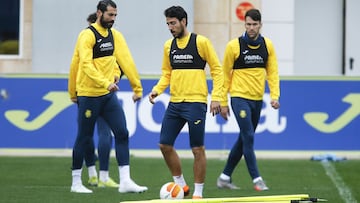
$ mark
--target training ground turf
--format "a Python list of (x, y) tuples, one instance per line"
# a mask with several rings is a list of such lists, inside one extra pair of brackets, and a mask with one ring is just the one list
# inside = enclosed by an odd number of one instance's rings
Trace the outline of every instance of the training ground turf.
[[(117, 189), (107, 188), (93, 188), (94, 194), (80, 194), (70, 193), (71, 177), (71, 156), (65, 156), (8, 156), (1, 154), (0, 159), (0, 202), (40, 203), (63, 202), (69, 203), (76, 202), (100, 202), (117, 203), (124, 201), (158, 199), (160, 187), (165, 183), (173, 180), (162, 158), (131, 157), (131, 177), (139, 184), (148, 186), (150, 190), (141, 194), (119, 194)], [(209, 158), (207, 164), (207, 174), (203, 196), (208, 198), (271, 195), (310, 194), (310, 196), (327, 199), (329, 203), (356, 202), (360, 201), (360, 160), (351, 159), (341, 162), (319, 162), (308, 159), (274, 159), (258, 158), (258, 164), (261, 174), (269, 187), (270, 191), (258, 192), (254, 190), (243, 159), (233, 174), (233, 182), (242, 189), (238, 190), (221, 190), (216, 187), (216, 180), (225, 163), (224, 157)], [(182, 161), (185, 178), (193, 190), (192, 158), (183, 158)], [(118, 171), (115, 158), (111, 157), (110, 175), (114, 180), (118, 180)], [(87, 170), (83, 169), (83, 182), (86, 186), (87, 178)]]

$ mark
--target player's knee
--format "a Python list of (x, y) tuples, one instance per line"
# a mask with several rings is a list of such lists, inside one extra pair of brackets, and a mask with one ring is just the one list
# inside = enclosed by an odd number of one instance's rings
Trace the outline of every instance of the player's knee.
[(162, 152), (165, 153), (173, 150), (173, 146), (165, 144), (159, 144), (159, 147)]
[(194, 156), (194, 157), (203, 156), (205, 155), (205, 150), (204, 146), (199, 146), (201, 147), (192, 147), (192, 152)]

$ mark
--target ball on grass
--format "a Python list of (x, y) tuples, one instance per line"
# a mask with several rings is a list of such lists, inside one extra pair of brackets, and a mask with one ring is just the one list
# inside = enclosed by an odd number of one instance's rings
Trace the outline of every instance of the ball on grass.
[(163, 185), (160, 190), (160, 199), (183, 199), (184, 197), (184, 193), (183, 188), (179, 185), (173, 182), (168, 182)]

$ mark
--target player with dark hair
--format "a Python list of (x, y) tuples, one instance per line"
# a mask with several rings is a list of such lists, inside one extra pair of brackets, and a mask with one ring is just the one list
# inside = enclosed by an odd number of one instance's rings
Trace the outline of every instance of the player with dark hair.
[[(240, 130), (238, 140), (234, 143), (223, 171), (217, 181), (218, 188), (236, 189), (240, 189), (232, 183), (231, 176), (235, 168), (244, 155), (248, 171), (252, 179), (255, 190), (261, 191), (269, 189), (260, 175), (257, 164), (254, 148), (254, 134), (259, 121), (262, 107), (266, 81), (268, 82), (271, 100), (270, 104), (275, 110), (280, 107), (279, 99), (280, 93), (279, 83), (278, 66), (274, 47), (270, 39), (264, 37), (259, 33), (262, 25), (260, 11), (256, 9), (251, 9), (245, 13), (245, 26), (246, 32), (238, 38), (232, 40), (227, 44), (223, 62), (225, 95), (230, 94), (231, 100), (231, 106)], [(229, 114), (229, 109), (226, 102), (221, 111), (222, 117), (226, 118)]]
[(129, 133), (127, 129), (124, 111), (119, 102), (115, 92), (119, 90), (118, 84), (120, 73), (119, 65), (122, 67), (129, 80), (134, 93), (132, 98), (134, 102), (141, 100), (143, 90), (138, 72), (126, 42), (122, 34), (112, 27), (115, 21), (117, 13), (116, 4), (110, 0), (101, 0), (97, 6), (97, 21), (80, 33), (75, 48), (74, 55), (78, 55), (79, 61), (74, 57), (71, 64), (71, 69), (77, 70), (76, 83), (76, 90), (72, 91), (71, 98), (76, 98), (78, 105), (78, 131), (76, 140), (73, 148), (72, 165), (72, 179), (71, 192), (80, 193), (92, 193), (92, 191), (83, 186), (81, 178), (82, 165), (84, 158), (89, 161), (94, 155), (94, 145), (93, 138), (95, 123), (101, 116), (109, 126), (114, 134), (115, 142), (116, 159), (119, 167), (119, 177), (120, 181), (118, 190), (120, 193), (135, 192), (143, 192), (147, 190), (147, 187), (137, 185), (131, 178), (130, 173), (129, 140)]
[(188, 20), (186, 11), (181, 6), (173, 6), (165, 10), (164, 14), (166, 18), (166, 22), (173, 38), (166, 41), (164, 45), (164, 49), (162, 67), (162, 75), (157, 84), (153, 87), (152, 91), (149, 95), (149, 102), (154, 103), (154, 99), (160, 94), (164, 92), (167, 87), (170, 86), (170, 101), (166, 110), (162, 123), (159, 146), (165, 161), (173, 177), (174, 182), (182, 186), (186, 196), (190, 192), (183, 175), (180, 159), (174, 147), (175, 141), (184, 125), (187, 123), (189, 128), (190, 145), (194, 158), (194, 186), (193, 199), (202, 198), (206, 171), (206, 159), (204, 143), (205, 123), (207, 108), (207, 101), (208, 91), (205, 67), (207, 62), (210, 67), (210, 71), (213, 81), (213, 87), (210, 108), (210, 112), (214, 115), (221, 112), (220, 102), (223, 98), (222, 92), (223, 80), (223, 73), (216, 53), (209, 39), (201, 35), (190, 33), (187, 29)]
[(87, 22), (89, 23), (90, 26), (91, 24), (96, 22), (97, 18), (96, 12), (93, 12), (95, 13), (91, 13), (87, 18)]
[[(98, 142), (98, 157), (93, 151), (94, 155), (91, 160), (85, 159), (85, 163), (88, 169), (88, 175), (89, 177), (88, 184), (92, 186), (105, 187), (120, 187), (109, 175), (109, 164), (110, 154), (112, 146), (112, 133), (110, 128), (102, 117), (98, 117), (96, 124), (99, 137)], [(72, 63), (70, 70), (68, 84), (68, 90), (72, 101), (77, 104), (76, 87), (76, 80), (78, 68), (78, 65), (74, 65), (80, 62), (78, 52), (75, 52), (73, 56)], [(97, 19), (96, 13), (91, 13), (87, 19), (90, 27), (92, 23), (95, 23)], [(99, 179), (96, 169), (95, 163), (97, 158), (99, 161)]]

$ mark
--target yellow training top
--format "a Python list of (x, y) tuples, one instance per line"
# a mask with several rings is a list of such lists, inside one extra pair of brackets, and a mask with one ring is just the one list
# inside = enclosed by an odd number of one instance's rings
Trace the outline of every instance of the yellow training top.
[[(268, 53), (268, 59), (265, 68), (253, 68), (233, 69), (234, 62), (236, 61), (240, 54), (240, 49), (239, 38), (234, 39), (229, 42), (226, 47), (223, 63), (224, 77), (224, 89), (227, 94), (229, 92), (231, 97), (240, 97), (252, 100), (262, 100), (265, 89), (265, 81), (267, 80), (269, 85), (270, 95), (271, 99), (278, 100), (280, 95), (279, 82), (278, 67), (275, 50), (272, 43), (270, 39), (264, 37), (265, 42)], [(227, 106), (227, 96), (226, 98), (226, 103), (222, 103), (222, 105)], [(256, 48), (249, 45), (247, 45), (251, 48)]]
[[(138, 72), (126, 42), (122, 34), (114, 28), (111, 29), (114, 41), (114, 50), (113, 55), (93, 59), (93, 48), (96, 39), (94, 33), (89, 29), (83, 30), (79, 35), (74, 51), (70, 67), (68, 86), (68, 91), (70, 95), (70, 98), (76, 98), (76, 96), (84, 96), (95, 97), (104, 95), (110, 93), (107, 89), (110, 84), (114, 82), (115, 76), (120, 78), (120, 72), (119, 65), (127, 77), (134, 92), (137, 96), (142, 96), (143, 90)], [(108, 36), (108, 30), (95, 23), (91, 25), (103, 36)]]
[[(198, 102), (207, 103), (208, 89), (205, 69), (172, 69), (170, 62), (170, 57), (169, 57), (171, 45), (173, 39), (170, 39), (165, 42), (164, 47), (162, 66), (162, 75), (157, 84), (153, 87), (152, 91), (155, 91), (159, 94), (163, 93), (170, 84), (170, 102)], [(221, 101), (223, 98), (223, 86), (224, 78), (220, 63), (216, 53), (210, 41), (205, 37), (201, 35), (197, 35), (196, 42), (196, 47), (201, 58), (207, 62), (210, 68), (210, 73), (213, 80), (213, 86), (211, 100), (214, 101)], [(188, 44), (191, 33), (188, 34), (188, 35), (182, 38), (175, 38), (176, 42), (179, 49), (184, 49)]]

